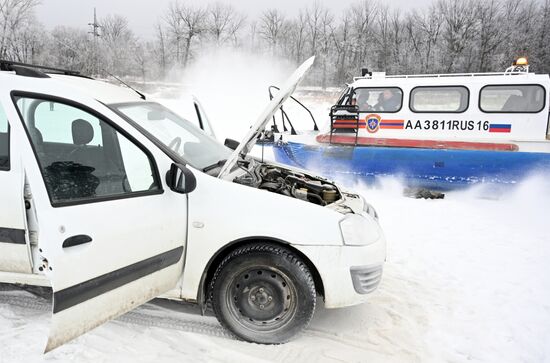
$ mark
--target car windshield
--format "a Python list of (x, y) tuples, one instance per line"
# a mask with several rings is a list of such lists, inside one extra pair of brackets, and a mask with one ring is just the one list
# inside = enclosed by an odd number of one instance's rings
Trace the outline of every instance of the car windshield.
[(131, 103), (115, 105), (111, 106), (138, 124), (161, 142), (179, 155), (192, 166), (201, 170), (206, 168), (228, 158), (231, 154), (231, 150), (218, 142), (188, 121), (184, 119), (160, 104), (151, 102), (140, 102), (136, 103)]

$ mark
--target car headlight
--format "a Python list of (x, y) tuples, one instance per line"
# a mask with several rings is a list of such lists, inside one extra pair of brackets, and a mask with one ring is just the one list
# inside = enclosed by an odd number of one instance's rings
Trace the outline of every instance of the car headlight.
[(340, 221), (340, 227), (343, 239), (345, 245), (364, 246), (374, 243), (380, 239), (381, 235), (379, 226), (375, 219), (369, 215), (353, 214), (348, 214), (345, 218)]

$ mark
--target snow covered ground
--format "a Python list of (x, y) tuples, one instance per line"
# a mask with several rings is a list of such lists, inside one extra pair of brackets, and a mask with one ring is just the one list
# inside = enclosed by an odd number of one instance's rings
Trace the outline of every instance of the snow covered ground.
[(550, 240), (548, 233), (549, 178), (535, 178), (497, 199), (486, 199), (480, 190), (451, 193), (443, 200), (419, 200), (402, 197), (400, 183), (389, 178), (382, 189), (371, 190), (363, 188), (363, 193), (377, 208), (388, 239), (388, 258), (381, 286), (367, 304), (338, 310), (318, 309), (310, 328), (293, 342), (279, 346), (264, 346), (236, 341), (224, 332), (212, 316), (201, 317), (195, 307), (160, 300), (154, 301), (46, 355), (41, 355), (48, 331), (50, 300), (37, 298), (25, 291), (5, 285), (0, 287), (0, 362), (107, 362), (222, 361), (256, 362), (261, 361), (294, 362), (535, 362), (550, 361)]
[[(550, 177), (535, 177), (495, 199), (478, 189), (449, 193), (444, 200), (419, 200), (403, 197), (399, 180), (387, 179), (378, 190), (357, 186), (378, 211), (388, 240), (388, 257), (381, 286), (364, 305), (336, 310), (324, 310), (320, 301), (311, 326), (293, 342), (279, 346), (265, 346), (237, 341), (224, 331), (213, 316), (201, 317), (196, 307), (160, 300), (155, 300), (47, 354), (41, 355), (47, 338), (51, 302), (14, 287), (0, 284), (0, 362), (172, 362), (271, 362), (550, 362), (550, 239), (549, 235)], [(240, 139), (268, 99), (266, 85), (276, 84), (293, 70), (285, 65), (274, 67), (271, 62), (238, 55), (212, 56), (191, 72), (187, 93), (197, 94), (214, 122), (220, 140), (229, 137)], [(315, 106), (314, 113), (326, 117), (328, 104)], [(165, 101), (172, 107), (188, 107), (180, 100)]]

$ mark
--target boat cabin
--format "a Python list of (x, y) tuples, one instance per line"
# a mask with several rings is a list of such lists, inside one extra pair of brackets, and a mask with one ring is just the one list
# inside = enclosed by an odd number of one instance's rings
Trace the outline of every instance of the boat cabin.
[[(430, 147), (430, 142), (441, 148), (491, 149), (518, 150), (517, 142), (522, 142), (522, 151), (542, 151), (540, 143), (547, 144), (549, 137), (549, 103), (550, 79), (547, 74), (529, 73), (527, 65), (508, 68), (505, 72), (495, 73), (442, 74), (418, 75), (387, 75), (382, 72), (366, 73), (348, 85), (331, 111), (330, 133), (318, 135), (317, 141), (321, 143), (414, 147)], [(475, 145), (461, 144), (456, 146), (455, 142), (471, 142)]]

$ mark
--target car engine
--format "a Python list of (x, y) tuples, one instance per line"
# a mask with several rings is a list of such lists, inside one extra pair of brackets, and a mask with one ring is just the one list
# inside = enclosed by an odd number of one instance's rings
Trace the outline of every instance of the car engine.
[(333, 203), (342, 198), (340, 192), (334, 184), (322, 178), (317, 178), (276, 166), (257, 163), (251, 163), (245, 167), (244, 163), (240, 163), (239, 167), (246, 172), (246, 173), (232, 180), (236, 183), (270, 191), (276, 193), (281, 194), (323, 206)]

